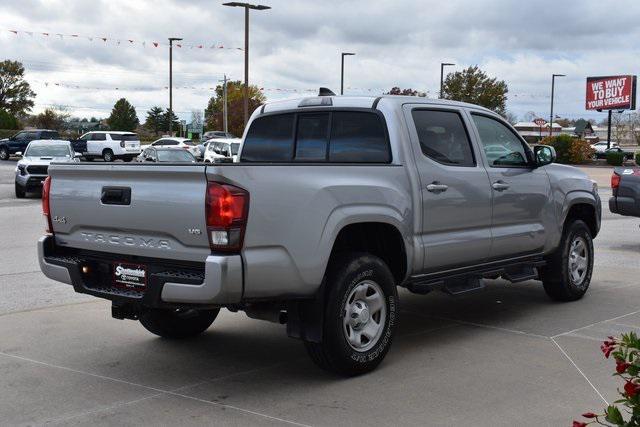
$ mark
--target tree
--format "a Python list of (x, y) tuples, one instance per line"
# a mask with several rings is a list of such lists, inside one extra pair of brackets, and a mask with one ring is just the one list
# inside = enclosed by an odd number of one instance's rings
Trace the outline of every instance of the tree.
[(15, 116), (23, 114), (30, 110), (34, 105), (33, 99), (36, 95), (31, 89), (29, 83), (24, 80), (24, 66), (18, 61), (5, 60), (0, 63), (0, 109), (5, 110)]
[[(240, 81), (229, 81), (227, 84), (228, 126), (228, 131), (235, 135), (242, 135), (244, 128), (243, 85)], [(223, 94), (222, 86), (218, 85), (215, 90), (215, 95), (211, 97), (205, 110), (205, 122), (207, 130), (223, 130)], [(264, 103), (266, 99), (261, 90), (256, 85), (249, 85), (249, 111), (250, 113)]]
[[(169, 132), (169, 111), (167, 108), (162, 117), (162, 126), (161, 130), (165, 132)], [(180, 128), (181, 124), (176, 114), (172, 111), (171, 113), (172, 121), (172, 130), (176, 131)]]
[(19, 123), (15, 116), (8, 112), (4, 110), (0, 109), (0, 129), (7, 129), (14, 130), (19, 128)]
[(144, 125), (146, 128), (153, 131), (156, 136), (160, 131), (164, 129), (163, 123), (164, 117), (164, 111), (160, 106), (155, 106), (147, 111), (147, 116)]
[(509, 123), (513, 125), (517, 123), (518, 121), (518, 117), (515, 113), (508, 111), (507, 110), (504, 116), (504, 117)]
[(44, 111), (31, 119), (31, 123), (36, 127), (42, 129), (63, 130), (66, 121), (69, 117), (69, 115), (63, 108), (57, 107), (52, 108), (48, 108)]
[(139, 124), (135, 109), (125, 98), (120, 98), (115, 104), (107, 121), (111, 130), (126, 131), (133, 131)]
[(401, 89), (399, 87), (395, 86), (389, 92), (385, 93), (389, 95), (394, 95), (411, 96), (426, 97), (427, 93), (412, 89), (411, 88)]
[(476, 66), (471, 66), (464, 70), (448, 74), (444, 82), (443, 89), (443, 98), (453, 100), (467, 102), (483, 106), (504, 116), (508, 89), (506, 82), (491, 78)]

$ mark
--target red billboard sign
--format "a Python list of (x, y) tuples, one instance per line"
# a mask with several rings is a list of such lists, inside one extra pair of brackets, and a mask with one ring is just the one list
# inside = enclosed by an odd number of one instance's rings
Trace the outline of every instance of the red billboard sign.
[(636, 87), (636, 76), (628, 75), (622, 75), (618, 76), (588, 77), (586, 83), (586, 110), (592, 110), (629, 109), (635, 109)]
[(546, 124), (546, 120), (542, 118), (537, 118), (533, 121), (537, 126), (541, 127), (545, 125)]

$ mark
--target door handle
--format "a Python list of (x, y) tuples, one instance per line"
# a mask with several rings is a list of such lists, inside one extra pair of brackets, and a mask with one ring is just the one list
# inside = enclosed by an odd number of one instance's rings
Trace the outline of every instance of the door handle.
[(492, 188), (497, 191), (502, 191), (506, 190), (510, 187), (509, 184), (506, 183), (502, 181), (498, 181), (492, 184)]
[(426, 187), (427, 191), (437, 193), (446, 191), (448, 188), (448, 186), (444, 184), (440, 184), (436, 182), (429, 184)]
[(101, 201), (103, 204), (118, 205), (131, 205), (131, 188), (127, 187), (103, 187), (101, 194)]

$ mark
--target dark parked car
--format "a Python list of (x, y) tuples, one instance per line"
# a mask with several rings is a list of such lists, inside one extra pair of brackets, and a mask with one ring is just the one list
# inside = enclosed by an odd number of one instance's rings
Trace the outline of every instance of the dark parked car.
[(616, 167), (611, 178), (612, 196), (609, 201), (610, 212), (626, 216), (633, 216), (640, 217), (640, 168), (636, 167), (630, 168)]
[(137, 160), (140, 162), (168, 162), (172, 163), (181, 162), (195, 163), (196, 159), (189, 151), (175, 148), (168, 148), (148, 147), (138, 156)]
[(29, 130), (21, 131), (9, 138), (4, 139), (0, 139), (0, 160), (8, 160), (11, 155), (16, 153), (25, 151), (28, 144), (34, 140), (43, 140), (60, 139), (59, 132), (52, 130), (40, 129), (42, 130), (35, 129), (37, 130)]
[(624, 156), (624, 161), (626, 161), (634, 158), (635, 153), (631, 151), (624, 150), (621, 148), (616, 146), (605, 150), (601, 152), (595, 151), (597, 152), (593, 155), (597, 158), (600, 159), (606, 159), (607, 155), (607, 153), (611, 152), (615, 152), (622, 153)]

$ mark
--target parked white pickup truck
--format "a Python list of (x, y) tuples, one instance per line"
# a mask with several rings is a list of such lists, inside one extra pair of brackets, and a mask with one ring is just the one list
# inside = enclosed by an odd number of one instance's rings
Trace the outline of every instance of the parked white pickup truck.
[(501, 277), (513, 282), (540, 279), (549, 297), (567, 302), (582, 298), (590, 285), (594, 256), (592, 240), (600, 229), (601, 204), (595, 183), (577, 168), (555, 164), (553, 148), (539, 145), (532, 150), (509, 124), (492, 111), (473, 105), (414, 97), (351, 97), (323, 96), (265, 104), (253, 113), (240, 150), (238, 163), (202, 164), (53, 164), (43, 191), (43, 207), (50, 233), (39, 240), (40, 267), (47, 277), (72, 285), (76, 291), (111, 300), (113, 317), (139, 320), (148, 330), (163, 337), (180, 338), (197, 335), (208, 329), (222, 307), (254, 317), (287, 324), (288, 335), (302, 339), (312, 359), (321, 367), (349, 376), (373, 370), (389, 350), (399, 316), (398, 285), (421, 295), (439, 289), (454, 295), (484, 288), (484, 281)]

